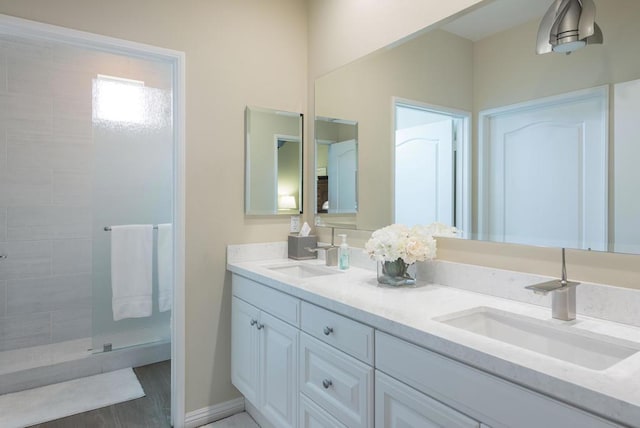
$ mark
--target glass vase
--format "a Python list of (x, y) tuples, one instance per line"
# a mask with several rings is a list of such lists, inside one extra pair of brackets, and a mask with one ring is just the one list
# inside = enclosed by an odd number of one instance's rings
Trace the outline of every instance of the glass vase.
[(416, 282), (414, 264), (409, 265), (400, 258), (394, 261), (379, 261), (377, 268), (377, 280), (379, 284), (394, 286), (414, 285)]

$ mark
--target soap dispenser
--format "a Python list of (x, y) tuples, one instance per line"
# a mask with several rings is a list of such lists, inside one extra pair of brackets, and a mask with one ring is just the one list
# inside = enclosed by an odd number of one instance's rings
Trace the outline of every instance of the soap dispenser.
[(339, 269), (344, 270), (348, 269), (350, 264), (349, 257), (349, 247), (347, 243), (347, 234), (341, 234), (339, 235), (342, 239), (341, 243), (339, 247)]

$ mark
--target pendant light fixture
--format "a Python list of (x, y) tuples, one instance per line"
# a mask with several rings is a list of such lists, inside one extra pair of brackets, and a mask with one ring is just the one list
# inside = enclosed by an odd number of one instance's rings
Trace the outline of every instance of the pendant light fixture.
[(603, 44), (603, 38), (602, 31), (595, 22), (595, 5), (593, 0), (555, 0), (542, 19), (538, 32), (536, 52), (540, 54), (548, 53), (553, 51), (568, 54), (589, 44)]

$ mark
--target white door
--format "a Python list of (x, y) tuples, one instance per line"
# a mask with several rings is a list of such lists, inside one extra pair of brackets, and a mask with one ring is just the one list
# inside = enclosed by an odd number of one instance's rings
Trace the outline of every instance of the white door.
[(486, 122), (486, 137), (488, 145), (484, 154), (484, 178), (487, 182), (481, 201), (484, 218), (480, 225), (482, 232), (481, 238), (495, 241), (559, 247), (568, 247), (601, 250), (607, 250), (607, 117), (607, 90), (598, 90), (593, 96), (556, 99), (551, 103), (546, 101), (530, 103), (526, 108), (504, 109), (498, 114), (492, 114)]
[(453, 123), (453, 119), (445, 119), (438, 122), (397, 130), (395, 140), (395, 222), (411, 226), (418, 224), (428, 224), (436, 221), (450, 225), (454, 225), (454, 196)]
[(329, 198), (329, 213), (353, 213), (357, 211), (356, 191), (357, 157), (356, 140), (350, 140), (348, 141), (334, 143), (329, 145), (328, 156)]
[(259, 326), (259, 331), (261, 351), (260, 366), (262, 399), (261, 410), (264, 415), (278, 427), (284, 428), (297, 426), (298, 416), (298, 409), (297, 405), (298, 399), (298, 329), (262, 311)]
[(440, 403), (402, 383), (376, 370), (375, 381), (375, 428), (479, 428), (480, 424), (476, 421), (467, 417), (451, 408)]
[(232, 336), (231, 359), (231, 372), (232, 382), (237, 389), (244, 395), (247, 400), (257, 405), (258, 401), (258, 384), (259, 368), (257, 323), (259, 315), (259, 310), (251, 305), (233, 296), (232, 303)]

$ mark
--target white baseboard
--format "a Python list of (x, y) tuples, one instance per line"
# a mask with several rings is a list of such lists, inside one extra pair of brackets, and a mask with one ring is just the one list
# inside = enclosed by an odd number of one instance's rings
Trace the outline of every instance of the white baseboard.
[(241, 412), (245, 410), (245, 403), (244, 396), (236, 399), (203, 408), (187, 413), (185, 417), (185, 428), (196, 428)]

